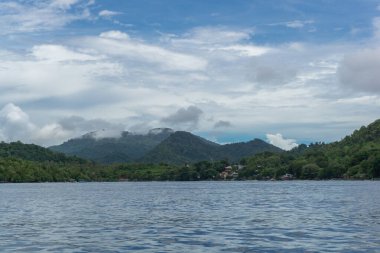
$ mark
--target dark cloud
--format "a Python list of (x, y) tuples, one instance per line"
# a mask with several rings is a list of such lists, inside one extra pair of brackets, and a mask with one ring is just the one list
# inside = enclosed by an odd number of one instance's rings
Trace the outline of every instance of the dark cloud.
[(179, 110), (172, 114), (167, 117), (163, 118), (161, 121), (170, 125), (171, 126), (175, 126), (184, 127), (189, 129), (194, 128), (197, 126), (201, 116), (204, 112), (202, 110), (195, 106), (190, 106), (187, 108), (180, 108)]
[(214, 124), (214, 128), (223, 128), (230, 127), (232, 126), (231, 122), (222, 120), (219, 121)]
[(380, 92), (380, 48), (375, 49), (369, 49), (361, 51), (346, 55), (340, 64), (338, 71), (339, 78), (340, 82), (344, 87), (349, 88), (355, 90), (367, 92)]

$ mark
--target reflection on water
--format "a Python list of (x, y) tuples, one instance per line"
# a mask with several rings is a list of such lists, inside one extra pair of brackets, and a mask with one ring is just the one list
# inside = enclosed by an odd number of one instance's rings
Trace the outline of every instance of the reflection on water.
[(321, 182), (308, 181), (280, 182), (246, 182), (194, 182), (94, 183), (72, 184), (68, 183), (28, 184), (0, 184), (0, 251), (5, 252), (124, 252), (128, 251), (155, 252), (334, 252), (380, 252), (380, 182), (325, 181)]

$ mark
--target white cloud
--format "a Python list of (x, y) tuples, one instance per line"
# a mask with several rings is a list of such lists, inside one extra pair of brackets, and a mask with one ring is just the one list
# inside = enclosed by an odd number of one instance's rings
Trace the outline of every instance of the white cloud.
[(207, 61), (200, 56), (195, 56), (187, 54), (175, 52), (158, 46), (151, 45), (136, 39), (132, 39), (126, 34), (119, 31), (111, 31), (100, 34), (100, 37), (89, 37), (84, 40), (85, 44), (103, 54), (107, 54), (116, 57), (121, 57), (126, 61), (133, 62), (159, 64), (163, 69), (182, 71), (191, 71), (204, 70), (207, 65)]
[(65, 139), (69, 137), (72, 133), (65, 131), (57, 124), (52, 124), (46, 125), (40, 128), (35, 125), (31, 120), (28, 114), (19, 107), (13, 104), (14, 103), (9, 103), (2, 108), (0, 112), (0, 134), (4, 139), (2, 140), (7, 142), (14, 141), (22, 141), (27, 143), (46, 144), (52, 144), (59, 140)]
[(73, 51), (63, 46), (59, 45), (47, 44), (42, 45), (34, 46), (32, 50), (32, 55), (36, 57), (38, 60), (57, 61), (82, 61), (99, 60), (103, 58), (99, 56), (95, 56), (83, 53)]
[(34, 132), (31, 133), (32, 142), (35, 143), (42, 145), (48, 146), (57, 144), (70, 138), (72, 138), (75, 133), (66, 130), (62, 128), (62, 126), (56, 123), (52, 123), (43, 126), (40, 128), (36, 127)]
[[(79, 4), (84, 0), (63, 0), (47, 1), (43, 0), (41, 1), (25, 1), (21, 2), (5, 1), (0, 3), (0, 34), (5, 34), (20, 33), (42, 31), (50, 31), (64, 26), (74, 21), (79, 20), (87, 19), (91, 16), (87, 6)], [(71, 9), (76, 8), (76, 12), (68, 12), (67, 10)]]
[(80, 1), (78, 0), (52, 0), (51, 5), (51, 6), (61, 8), (66, 10), (71, 8), (74, 5)]
[(126, 40), (130, 39), (129, 35), (120, 31), (114, 30), (110, 31), (104, 32), (99, 35), (99, 37), (109, 39), (115, 39)]
[(284, 150), (290, 150), (293, 148), (298, 146), (298, 145), (294, 139), (286, 139), (282, 136), (283, 135), (278, 133), (276, 134), (266, 134), (267, 140), (269, 143), (280, 148)]
[(186, 33), (180, 38), (175, 38), (171, 41), (178, 43), (188, 43), (201, 45), (202, 44), (229, 44), (244, 41), (250, 39), (253, 34), (253, 30), (249, 29), (236, 29), (234, 30), (223, 27), (197, 27)]
[(31, 123), (27, 114), (18, 107), (12, 103), (9, 103), (2, 108), (0, 112), (0, 135), (6, 138), (5, 141), (31, 140), (30, 138), (30, 134), (35, 128), (34, 124)]
[(263, 47), (251, 45), (230, 45), (232, 46), (220, 47), (219, 50), (226, 50), (238, 52), (240, 56), (249, 56), (247, 57), (258, 56), (263, 55), (271, 51), (271, 48), (267, 47)]
[(109, 17), (117, 16), (118, 15), (122, 14), (121, 12), (117, 12), (108, 10), (103, 10), (99, 12), (99, 16), (108, 18)]
[(89, 132), (96, 132), (94, 137), (98, 138), (111, 137), (120, 137), (121, 132), (126, 128), (120, 124), (115, 124), (99, 119), (87, 120), (81, 117), (74, 116), (62, 119), (57, 122), (45, 124), (46, 125), (39, 126), (32, 121), (27, 113), (17, 106), (12, 103), (9, 103), (0, 110), (0, 135), (1, 141), (22, 141), (26, 143), (34, 143), (46, 146), (53, 145), (65, 141), (69, 138), (80, 136)]
[(295, 21), (286, 22), (285, 25), (286, 27), (293, 28), (303, 28), (305, 25), (314, 23), (314, 21), (310, 20), (303, 21), (297, 20), (293, 20)]
[(271, 26), (284, 26), (289, 28), (298, 29), (303, 28), (307, 25), (309, 25), (314, 23), (314, 20), (291, 20), (293, 21), (283, 22), (268, 24)]
[[(99, 82), (99, 79), (106, 78), (111, 78), (120, 74), (122, 70), (119, 64), (110, 62), (104, 60), (94, 61), (82, 61), (80, 60), (89, 59), (86, 55), (78, 54), (63, 50), (58, 45), (58, 50), (54, 50), (50, 47), (35, 48), (36, 60), (32, 60), (28, 57), (23, 59), (10, 60), (0, 59), (0, 79), (2, 83), (2, 89), (8, 91), (0, 94), (0, 98), (15, 101), (24, 101), (30, 99), (36, 99), (46, 97), (59, 96), (63, 96), (86, 90), (94, 86), (94, 81)], [(45, 54), (49, 51), (54, 51), (51, 55)], [(77, 61), (66, 61), (72, 59)]]

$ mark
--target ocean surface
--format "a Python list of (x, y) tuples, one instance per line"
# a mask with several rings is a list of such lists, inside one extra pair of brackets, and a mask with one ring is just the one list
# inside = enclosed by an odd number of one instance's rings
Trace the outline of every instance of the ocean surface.
[(49, 183), (27, 184), (0, 184), (0, 252), (252, 252), (380, 252), (380, 181), (298, 181), (276, 182), (233, 182), (131, 182), (109, 183)]

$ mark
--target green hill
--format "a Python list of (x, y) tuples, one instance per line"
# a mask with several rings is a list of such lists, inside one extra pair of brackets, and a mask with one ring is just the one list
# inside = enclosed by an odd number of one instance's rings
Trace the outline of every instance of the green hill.
[(88, 180), (91, 176), (94, 180), (101, 178), (100, 171), (92, 162), (76, 157), (69, 157), (64, 154), (52, 151), (34, 144), (24, 144), (20, 142), (5, 143), (1, 141), (0, 146), (0, 182), (42, 182), (73, 181)]
[(20, 142), (13, 142), (9, 143), (1, 142), (0, 145), (0, 158), (15, 158), (23, 160), (41, 162), (57, 162), (64, 163), (77, 162), (84, 163), (88, 161), (77, 157), (69, 157), (62, 153), (56, 152), (40, 146), (32, 144), (24, 144)]
[(179, 164), (190, 163), (196, 161), (209, 160), (213, 158), (217, 153), (219, 145), (187, 132), (181, 131), (177, 131), (170, 136), (140, 159), (141, 162), (158, 163), (169, 163)]
[(319, 179), (342, 178), (358, 179), (375, 178), (380, 178), (380, 120), (377, 120), (366, 127), (362, 127), (340, 141), (328, 144), (320, 143), (313, 143), (308, 146), (302, 145), (290, 151), (279, 154), (266, 153), (245, 159), (247, 166), (245, 170), (240, 173), (240, 178), (270, 178), (274, 177), (278, 178), (287, 173), (289, 173), (300, 179)]

